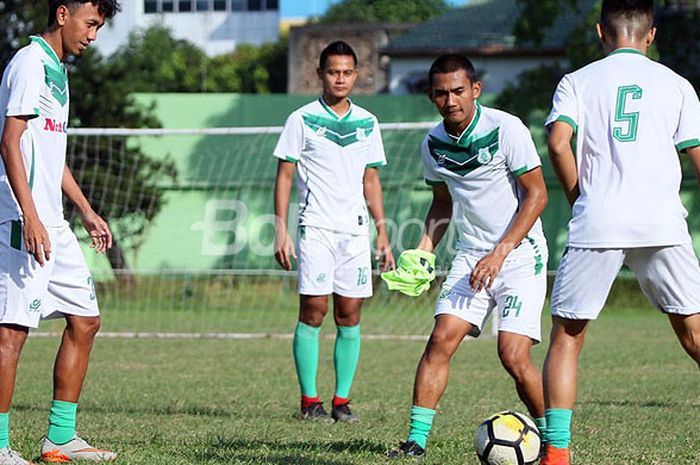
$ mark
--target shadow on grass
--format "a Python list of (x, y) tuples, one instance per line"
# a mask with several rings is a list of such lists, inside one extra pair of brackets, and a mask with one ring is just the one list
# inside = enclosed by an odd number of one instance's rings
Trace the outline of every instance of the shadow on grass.
[(251, 440), (247, 439), (229, 440), (217, 438), (190, 454), (189, 458), (197, 463), (210, 462), (219, 464), (244, 462), (274, 464), (335, 465), (351, 465), (358, 462), (352, 458), (340, 459), (317, 457), (321, 455), (347, 454), (382, 455), (387, 451), (383, 445), (364, 439), (360, 439), (340, 441), (291, 441)]

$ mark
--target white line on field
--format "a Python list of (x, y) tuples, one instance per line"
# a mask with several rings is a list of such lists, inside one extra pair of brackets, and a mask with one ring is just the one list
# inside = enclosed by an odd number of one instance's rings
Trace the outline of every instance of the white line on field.
[[(115, 339), (135, 339), (140, 338), (163, 339), (213, 339), (236, 340), (258, 340), (263, 339), (292, 340), (295, 335), (287, 333), (185, 333), (163, 332), (100, 332), (97, 337)], [(362, 335), (363, 340), (384, 341), (426, 341), (429, 337), (425, 335), (370, 335)], [(60, 332), (30, 332), (31, 337), (39, 337), (44, 338), (59, 337), (63, 334)], [(335, 335), (330, 334), (321, 336), (325, 339), (335, 339)], [(491, 338), (485, 333), (482, 338)], [(464, 340), (470, 340), (474, 338), (468, 336)]]

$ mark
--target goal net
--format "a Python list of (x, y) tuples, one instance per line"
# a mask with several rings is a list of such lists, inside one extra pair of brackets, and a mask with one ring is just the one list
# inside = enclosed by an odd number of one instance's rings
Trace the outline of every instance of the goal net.
[[(68, 163), (94, 208), (110, 222), (116, 244), (107, 256), (98, 256), (87, 248), (87, 240), (74, 211), (66, 204), (67, 215), (85, 246), (85, 254), (94, 277), (103, 317), (103, 332), (195, 334), (240, 334), (263, 335), (292, 333), (297, 317), (296, 273), (281, 271), (273, 257), (273, 193), (277, 161), (272, 155), (281, 127), (253, 128), (165, 129), (128, 130), (124, 129), (74, 129), (69, 133)], [(416, 245), (431, 198), (431, 190), (423, 181), (419, 144), (433, 123), (402, 123), (381, 125), (389, 165), (380, 170), (388, 228), (395, 255)], [(363, 306), (363, 334), (409, 337), (427, 335), (432, 327), (434, 305), (454, 251), (455, 237), (451, 228), (438, 250), (438, 279), (427, 294), (413, 299), (387, 290), (374, 268), (374, 296)], [(290, 233), (296, 230), (296, 186), (290, 210)], [(324, 325), (329, 332), (334, 325)]]

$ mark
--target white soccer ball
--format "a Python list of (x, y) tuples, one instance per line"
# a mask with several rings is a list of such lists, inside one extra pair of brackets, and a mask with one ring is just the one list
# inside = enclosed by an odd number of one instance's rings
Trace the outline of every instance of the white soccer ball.
[(482, 465), (526, 465), (533, 464), (537, 461), (540, 449), (540, 433), (533, 421), (528, 416), (512, 411), (505, 411), (496, 414), (485, 420), (477, 429), (475, 444), (478, 457)]

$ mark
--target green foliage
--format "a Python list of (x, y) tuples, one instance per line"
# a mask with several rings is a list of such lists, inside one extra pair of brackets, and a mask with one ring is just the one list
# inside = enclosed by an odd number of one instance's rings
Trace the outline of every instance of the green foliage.
[(154, 26), (146, 30), (133, 32), (130, 36), (128, 43), (111, 57), (111, 64), (122, 73), (127, 74), (132, 92), (199, 92), (204, 90), (208, 63), (208, 59), (204, 52), (194, 45), (187, 41), (174, 39), (167, 28), (160, 26)]
[(238, 46), (233, 53), (212, 58), (208, 67), (205, 89), (209, 92), (266, 93), (274, 92), (281, 93), (286, 92), (287, 80), (287, 56), (288, 46), (286, 38), (274, 44), (268, 43), (258, 47), (246, 44)]
[(154, 26), (148, 29), (132, 33), (127, 45), (113, 55), (111, 64), (127, 76), (131, 92), (220, 92), (253, 93), (285, 92), (287, 81), (287, 40), (283, 39), (276, 43), (257, 46), (246, 44), (239, 45), (233, 53), (210, 58), (200, 49), (186, 40), (174, 39), (167, 28), (160, 26)]
[[(132, 249), (138, 248), (145, 235), (146, 229), (165, 205), (165, 192), (160, 186), (164, 180), (174, 180), (177, 175), (174, 164), (168, 160), (155, 160), (149, 157), (125, 137), (102, 137), (89, 139), (73, 138), (74, 149), (69, 151), (69, 165), (95, 210), (110, 222), (116, 238), (121, 247)], [(95, 49), (89, 49), (70, 64), (71, 106), (71, 127), (126, 127), (130, 128), (159, 127), (160, 123), (153, 114), (153, 108), (138, 107), (131, 96), (130, 73), (128, 69), (113, 62), (106, 63)], [(77, 217), (71, 205), (66, 205), (66, 211), (72, 222), (77, 223)], [(126, 263), (118, 263), (119, 268), (125, 267)]]
[(563, 11), (568, 6), (574, 7), (578, 6), (579, 0), (517, 0), (517, 3), (521, 5), (522, 10), (515, 27), (514, 31), (517, 43), (531, 42), (537, 45), (541, 44), (544, 39), (544, 31), (555, 23), (556, 19)]
[(327, 12), (318, 19), (320, 23), (369, 23), (386, 22), (390, 23), (413, 22), (422, 22), (442, 14), (449, 10), (449, 5), (443, 0), (342, 0), (329, 8)]
[(700, 9), (683, 10), (663, 10), (657, 17), (658, 32), (656, 42), (660, 57), (660, 61), (673, 69), (685, 77), (694, 85), (696, 89), (700, 89), (700, 29), (698, 25), (700, 21)]
[(25, 0), (4, 0), (0, 2), (0, 67), (4, 67), (16, 50), (28, 43), (28, 35), (40, 32), (45, 25), (47, 16), (46, 9), (46, 2), (29, 2)]

